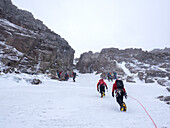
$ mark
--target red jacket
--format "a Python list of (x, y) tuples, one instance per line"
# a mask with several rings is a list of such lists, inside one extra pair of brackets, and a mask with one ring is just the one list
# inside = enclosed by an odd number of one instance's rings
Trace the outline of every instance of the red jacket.
[[(113, 85), (112, 91), (113, 93), (116, 89), (117, 91), (117, 84), (115, 80), (115, 83)], [(126, 93), (125, 87), (124, 89), (123, 87), (123, 91)]]
[(103, 79), (100, 79), (98, 83), (97, 84), (97, 91), (98, 89), (98, 85), (102, 85), (103, 83), (103, 86), (106, 86), (106, 90), (108, 88), (106, 83), (105, 83)]

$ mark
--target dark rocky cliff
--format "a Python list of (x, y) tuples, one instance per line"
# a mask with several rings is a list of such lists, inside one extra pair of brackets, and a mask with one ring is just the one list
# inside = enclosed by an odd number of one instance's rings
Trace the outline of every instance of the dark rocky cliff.
[(50, 72), (51, 74), (55, 74), (57, 70), (61, 71), (65, 71), (72, 70), (73, 61), (74, 57), (74, 51), (71, 47), (66, 40), (59, 35), (50, 30), (47, 26), (44, 25), (42, 21), (35, 19), (31, 13), (27, 11), (21, 10), (12, 4), (11, 0), (1, 0), (0, 3), (0, 60), (1, 70), (18, 70), (22, 72), (29, 73), (41, 73)]

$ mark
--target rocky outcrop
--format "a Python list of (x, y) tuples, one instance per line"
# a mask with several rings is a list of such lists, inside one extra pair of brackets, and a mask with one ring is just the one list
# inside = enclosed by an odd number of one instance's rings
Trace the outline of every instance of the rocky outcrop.
[(37, 73), (42, 73), (49, 72), (55, 76), (56, 71), (63, 71), (72, 70), (74, 55), (74, 51), (71, 47), (66, 40), (59, 35), (50, 30), (47, 26), (44, 25), (42, 21), (35, 19), (31, 13), (27, 11), (21, 10), (12, 4), (11, 0), (1, 0), (0, 3), (0, 60), (1, 70), (9, 71), (9, 69), (14, 70), (14, 69), (23, 72), (32, 74)]
[(158, 84), (159, 84), (163, 86), (169, 86), (170, 88), (170, 82), (167, 81), (169, 80), (163, 79), (159, 79), (157, 80)]
[(136, 83), (134, 80), (134, 76), (127, 76), (126, 81), (127, 82)]
[(169, 91), (167, 92), (170, 92), (170, 87), (165, 88)]
[(144, 78), (144, 73), (140, 71), (138, 73), (138, 77), (141, 81), (144, 80), (145, 76)]
[[(92, 52), (87, 53), (83, 53), (80, 58), (79, 61), (76, 66), (77, 69), (84, 73), (90, 72), (90, 71), (86, 69), (89, 68), (93, 71), (97, 71), (98, 73), (102, 73), (102, 78), (106, 78), (108, 72), (117, 72), (117, 74), (124, 77), (123, 79), (126, 79), (127, 82), (135, 82), (133, 78), (133, 77), (137, 76), (140, 80), (145, 82), (146, 83), (153, 83), (157, 81), (158, 79), (162, 78), (166, 78), (167, 82), (168, 81), (170, 80), (170, 72), (169, 74), (170, 68), (170, 52), (167, 52), (167, 50), (160, 52), (152, 52), (144, 51), (141, 49), (135, 49), (129, 48), (131, 49), (120, 50), (117, 48), (105, 48), (99, 53), (95, 53), (98, 55), (93, 59), (90, 57), (94, 55)], [(126, 74), (121, 67), (123, 63), (125, 63), (125, 67), (129, 70), (131, 74)]]
[(170, 105), (170, 96), (160, 96), (156, 98), (158, 98), (158, 99), (165, 102), (169, 105)]
[(90, 51), (87, 53), (85, 53), (81, 54), (80, 59), (79, 57), (79, 61), (76, 66), (76, 67), (79, 71), (81, 73), (93, 73), (91, 72), (96, 71), (98, 73), (102, 73), (101, 77), (104, 78), (105, 78), (107, 77), (107, 73), (110, 72), (116, 72), (120, 74), (118, 75), (122, 75), (124, 74), (123, 69), (118, 66), (116, 61), (113, 59), (109, 58), (110, 54), (108, 54), (108, 51), (102, 50), (101, 53), (94, 53)]
[(36, 85), (38, 85), (42, 83), (42, 81), (38, 79), (33, 79), (31, 82), (31, 84)]
[(145, 83), (154, 83), (155, 82), (152, 77), (147, 77), (149, 76), (145, 77)]
[(79, 59), (78, 64), (77, 62), (76, 67), (80, 72), (81, 73), (91, 73), (96, 69), (98, 69), (98, 66), (96, 65), (98, 61), (97, 60), (99, 56), (99, 53), (92, 54), (94, 53), (91, 51), (87, 52), (89, 53), (83, 53)]

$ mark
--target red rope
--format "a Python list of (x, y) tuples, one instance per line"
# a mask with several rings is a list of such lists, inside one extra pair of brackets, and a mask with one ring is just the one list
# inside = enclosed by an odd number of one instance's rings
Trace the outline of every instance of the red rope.
[(155, 127), (156, 128), (157, 128), (156, 124), (155, 123), (145, 108), (139, 101), (131, 96), (128, 95), (128, 97), (129, 97), (137, 101), (143, 108), (152, 121)]

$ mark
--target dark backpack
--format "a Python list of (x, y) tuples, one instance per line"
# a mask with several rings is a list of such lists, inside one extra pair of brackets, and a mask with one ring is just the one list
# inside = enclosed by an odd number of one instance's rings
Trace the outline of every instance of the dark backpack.
[(73, 76), (76, 76), (76, 73), (73, 73)]
[(123, 81), (121, 80), (116, 80), (117, 88), (119, 89), (123, 89), (124, 87)]

